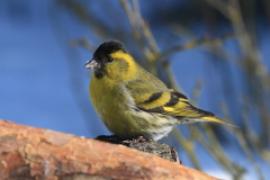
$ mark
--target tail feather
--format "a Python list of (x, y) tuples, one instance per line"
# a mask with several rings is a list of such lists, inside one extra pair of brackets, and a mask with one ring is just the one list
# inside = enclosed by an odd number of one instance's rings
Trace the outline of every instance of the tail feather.
[(236, 128), (238, 127), (234, 125), (219, 118), (214, 116), (207, 116), (200, 118), (204, 121), (202, 122), (208, 122), (220, 124), (225, 125)]
[(211, 112), (200, 109), (196, 107), (192, 106), (193, 108), (193, 110), (197, 111), (200, 115), (201, 122), (207, 122), (219, 124), (225, 125), (231, 127), (236, 128), (238, 127), (224, 120), (217, 117)]

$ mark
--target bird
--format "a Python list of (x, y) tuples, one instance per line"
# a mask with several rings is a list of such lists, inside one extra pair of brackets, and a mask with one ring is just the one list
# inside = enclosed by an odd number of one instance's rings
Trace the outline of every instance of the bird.
[(180, 124), (188, 124), (198, 122), (209, 122), (221, 124), (227, 124), (225, 121), (219, 118), (212, 113), (208, 111), (200, 109), (191, 104), (187, 96), (177, 90), (168, 88), (162, 81), (138, 64), (134, 57), (129, 53), (120, 41), (110, 40), (102, 43), (94, 52), (91, 60), (87, 61), (85, 68), (92, 70), (92, 76), (89, 87), (91, 101), (96, 111), (100, 116), (107, 128), (115, 135), (122, 138), (134, 138), (142, 136), (147, 139), (151, 139), (157, 141), (168, 135), (174, 127)]

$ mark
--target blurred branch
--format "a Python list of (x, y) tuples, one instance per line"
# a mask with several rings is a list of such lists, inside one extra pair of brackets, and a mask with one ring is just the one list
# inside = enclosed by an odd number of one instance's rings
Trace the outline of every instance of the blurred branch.
[(223, 149), (212, 130), (208, 125), (203, 125), (202, 128), (203, 128), (203, 132), (205, 132), (207, 136), (207, 142), (202, 136), (198, 136), (198, 141), (201, 142), (201, 143), (213, 156), (227, 171), (233, 174), (235, 180), (236, 179), (241, 179), (245, 170), (239, 165), (238, 165), (235, 163), (229, 158), (228, 157), (223, 150)]
[(158, 59), (165, 59), (169, 57), (171, 55), (178, 52), (184, 51), (190, 49), (195, 48), (199, 46), (206, 45), (221, 44), (225, 41), (233, 37), (233, 36), (231, 33), (220, 38), (214, 38), (204, 37), (199, 39), (195, 39), (190, 41), (187, 43), (182, 45), (178, 45), (171, 47), (168, 49), (163, 51), (157, 58)]
[(75, 39), (70, 41), (70, 45), (74, 47), (80, 47), (85, 49), (89, 51), (89, 52), (93, 52), (94, 51), (96, 47), (92, 44), (90, 43), (88, 39), (84, 38), (78, 38), (80, 39)]
[(78, 1), (74, 0), (58, 0), (59, 4), (63, 5), (65, 7), (73, 13), (78, 19), (89, 27), (89, 29), (93, 31), (95, 35), (97, 35), (103, 39), (105, 38), (109, 38), (114, 37), (112, 38), (117, 39), (124, 40), (126, 36), (124, 32), (118, 33), (120, 32), (116, 31), (108, 26), (108, 25), (96, 16), (90, 9), (90, 12), (88, 8)]
[(138, 19), (138, 22), (142, 29), (143, 34), (149, 45), (149, 46), (154, 53), (158, 53), (159, 51), (158, 45), (149, 26), (141, 15), (139, 3), (139, 0), (132, 0), (132, 2), (135, 14)]
[(185, 139), (183, 135), (179, 130), (173, 129), (173, 134), (174, 136), (177, 140), (181, 146), (188, 155), (192, 164), (196, 169), (200, 170), (202, 169), (199, 161), (197, 155), (196, 155), (194, 146), (194, 142), (189, 140), (190, 139)]
[[(143, 50), (144, 54), (148, 61), (154, 61), (156, 60), (155, 56), (157, 55), (155, 54), (159, 54), (159, 49), (156, 41), (151, 30), (143, 18), (142, 18), (139, 6), (139, 4), (138, 0), (134, 0), (130, 1), (132, 2), (131, 5), (128, 1), (124, 0), (120, 0), (120, 3), (124, 9), (129, 19), (131, 25), (134, 31), (135, 37), (143, 46), (147, 50)], [(145, 40), (148, 46), (143, 45)]]
[(213, 7), (215, 8), (226, 17), (229, 17), (229, 13), (228, 10), (229, 12), (228, 8), (228, 4), (224, 1), (220, 0), (204, 0)]
[(72, 0), (58, 0), (59, 4), (63, 5), (65, 7), (70, 10), (70, 12), (74, 13), (78, 18), (81, 21), (90, 27), (90, 29), (94, 30), (95, 34), (97, 34), (104, 37), (107, 37), (109, 33), (108, 32), (107, 30), (109, 29), (107, 25), (103, 23), (94, 16), (90, 15), (85, 6), (81, 5), (78, 1)]
[[(268, 102), (268, 98), (263, 98), (264, 94), (269, 94), (270, 86), (270, 77), (268, 71), (266, 67), (262, 62), (260, 54), (258, 49), (254, 41), (253, 34), (249, 32), (242, 15), (240, 5), (238, 0), (230, 0), (226, 3), (221, 4), (223, 1), (206, 0), (208, 3), (224, 14), (225, 17), (229, 19), (231, 23), (237, 38), (240, 48), (243, 61), (241, 61), (241, 67), (245, 69), (247, 79), (246, 82), (248, 86), (250, 91), (248, 96), (253, 107), (253, 109), (257, 108), (260, 112), (261, 124), (262, 131), (260, 137), (260, 143), (264, 142), (265, 146), (270, 145), (270, 131), (269, 133), (270, 126), (270, 122), (268, 117), (270, 117), (269, 112), (264, 109), (265, 106), (269, 106)], [(258, 144), (259, 142), (252, 141), (251, 144)], [(221, 10), (222, 8), (226, 9), (226, 14)], [(243, 134), (246, 136), (249, 134)]]

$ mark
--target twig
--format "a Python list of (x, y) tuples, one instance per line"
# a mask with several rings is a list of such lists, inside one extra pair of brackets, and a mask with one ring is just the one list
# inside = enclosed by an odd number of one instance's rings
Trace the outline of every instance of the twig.
[(190, 160), (192, 164), (195, 168), (200, 170), (201, 168), (201, 166), (197, 156), (195, 152), (194, 151), (194, 146), (193, 141), (188, 140), (184, 138), (183, 134), (178, 130), (174, 129), (173, 132), (173, 134), (174, 136), (181, 145), (181, 146), (188, 155)]
[(220, 44), (229, 39), (233, 37), (233, 35), (231, 34), (227, 34), (229, 35), (226, 35), (221, 38), (213, 38), (205, 37), (198, 39), (191, 40), (191, 41), (185, 44), (181, 45), (177, 45), (172, 47), (168, 49), (163, 51), (158, 57), (157, 55), (157, 59), (165, 59), (169, 57), (171, 55), (178, 52), (184, 51), (190, 49), (195, 48), (199, 46), (206, 45)]
[(90, 43), (89, 44), (89, 40), (85, 38), (78, 38), (80, 39), (75, 39), (70, 41), (70, 45), (72, 46), (76, 46), (81, 47), (89, 51), (89, 52), (93, 52), (94, 51), (96, 47)]

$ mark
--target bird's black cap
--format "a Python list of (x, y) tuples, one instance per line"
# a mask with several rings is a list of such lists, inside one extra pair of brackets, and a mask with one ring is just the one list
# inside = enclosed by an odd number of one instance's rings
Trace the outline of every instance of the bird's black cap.
[(108, 41), (103, 43), (98, 47), (94, 53), (93, 57), (97, 59), (101, 59), (102, 57), (110, 55), (112, 53), (120, 50), (125, 51), (123, 46), (121, 42), (113, 40), (112, 41)]

